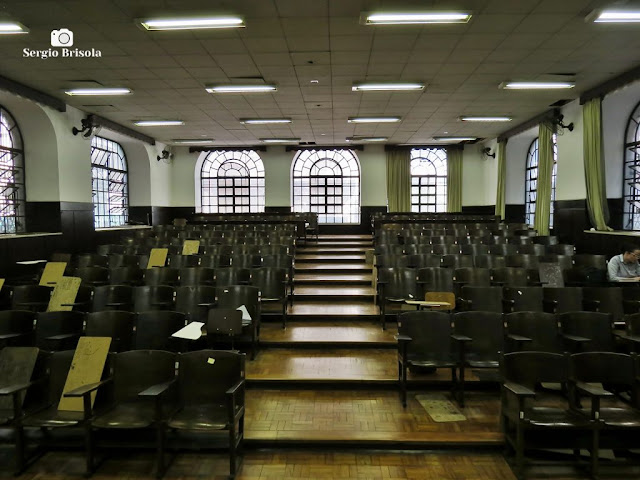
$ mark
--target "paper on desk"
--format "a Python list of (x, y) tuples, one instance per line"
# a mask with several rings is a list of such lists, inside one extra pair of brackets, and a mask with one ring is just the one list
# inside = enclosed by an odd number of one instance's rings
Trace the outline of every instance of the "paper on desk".
[(205, 324), (202, 322), (191, 322), (186, 326), (174, 333), (172, 337), (187, 339), (191, 340), (195, 340), (199, 339), (202, 335), (202, 328)]
[(251, 321), (252, 319), (245, 305), (242, 305), (235, 310), (237, 310), (242, 312), (242, 320), (245, 321)]

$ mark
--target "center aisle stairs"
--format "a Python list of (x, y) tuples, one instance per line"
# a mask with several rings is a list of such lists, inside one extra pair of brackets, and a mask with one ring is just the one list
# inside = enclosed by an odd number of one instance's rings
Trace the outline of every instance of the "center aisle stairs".
[[(373, 266), (367, 263), (367, 250), (373, 250), (372, 235), (322, 235), (296, 247), (293, 304), (289, 306), (287, 328), (283, 330), (278, 317), (271, 321), (263, 319), (260, 337), (260, 351), (255, 360), (247, 363), (247, 412), (245, 437), (248, 445), (258, 447), (338, 447), (396, 449), (413, 449), (459, 447), (498, 447), (504, 444), (498, 420), (499, 403), (495, 392), (482, 392), (469, 396), (465, 410), (466, 422), (434, 423), (412, 394), (406, 410), (402, 408), (397, 388), (397, 329), (393, 321), (385, 332), (381, 329), (373, 282)], [(409, 376), (413, 383), (446, 395), (450, 371), (439, 371), (426, 377)]]

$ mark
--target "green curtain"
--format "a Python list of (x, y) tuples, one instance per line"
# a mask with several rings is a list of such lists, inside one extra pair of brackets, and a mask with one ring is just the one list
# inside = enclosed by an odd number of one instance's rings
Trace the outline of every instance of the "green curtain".
[(447, 212), (462, 212), (462, 180), (463, 158), (463, 152), (462, 148), (456, 147), (447, 148)]
[(410, 158), (410, 149), (394, 149), (386, 151), (386, 175), (388, 206), (388, 212), (411, 212), (411, 181)]
[(498, 141), (497, 150), (498, 167), (497, 176), (497, 186), (495, 210), (495, 215), (504, 220), (505, 216), (505, 199), (506, 177), (506, 140)]
[(553, 140), (554, 126), (549, 122), (544, 122), (539, 125), (538, 156), (538, 170), (537, 189), (534, 222), (534, 228), (538, 233), (538, 235), (549, 235), (550, 209), (551, 203), (553, 158)]
[(602, 125), (601, 120), (601, 98), (597, 97), (587, 102), (583, 105), (583, 120), (584, 164), (587, 204), (591, 224), (599, 231), (610, 231), (613, 229), (608, 227), (609, 213), (606, 198), (605, 170), (603, 159)]

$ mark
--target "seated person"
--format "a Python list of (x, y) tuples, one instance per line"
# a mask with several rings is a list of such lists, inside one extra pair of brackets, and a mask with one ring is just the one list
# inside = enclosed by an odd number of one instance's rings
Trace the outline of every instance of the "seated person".
[(623, 253), (612, 257), (608, 264), (608, 279), (613, 282), (626, 281), (640, 281), (640, 264), (638, 260), (640, 257), (640, 247), (636, 245), (630, 244), (624, 246)]

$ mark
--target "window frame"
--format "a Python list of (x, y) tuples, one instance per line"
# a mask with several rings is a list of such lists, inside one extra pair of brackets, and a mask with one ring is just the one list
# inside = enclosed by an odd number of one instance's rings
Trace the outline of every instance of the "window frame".
[[(318, 214), (318, 223), (330, 225), (361, 225), (361, 168), (359, 159), (352, 149), (316, 149), (312, 150), (299, 150), (294, 157), (291, 168), (291, 207), (293, 212), (298, 213), (314, 212)], [(324, 201), (319, 200), (324, 197)]]
[[(23, 136), (14, 116), (4, 107), (0, 105), (0, 191), (2, 195), (0, 205), (0, 235), (7, 235), (21, 233), (26, 231), (26, 196), (24, 150)], [(13, 189), (12, 193), (5, 197), (4, 192), (9, 189)], [(11, 213), (5, 214), (6, 209)]]
[[(264, 163), (256, 150), (226, 150), (224, 151), (211, 151), (205, 156), (200, 169), (200, 213), (260, 213), (265, 211), (266, 188)], [(221, 170), (225, 172), (239, 171), (246, 169), (246, 175), (218, 175)], [(236, 190), (248, 190), (245, 194)], [(230, 168), (237, 164), (240, 168)], [(224, 189), (223, 195), (219, 194), (221, 189)], [(255, 196), (251, 193), (255, 188)], [(231, 192), (226, 191), (231, 188)]]
[[(104, 137), (94, 136), (91, 140), (91, 165), (92, 187), (92, 199), (94, 219), (94, 228), (111, 228), (126, 225), (129, 219), (129, 179), (128, 164), (124, 149), (120, 143)], [(104, 152), (109, 155), (105, 164), (97, 163), (94, 155), (96, 151)], [(124, 170), (111, 165), (111, 155), (116, 155), (118, 159), (124, 166)], [(121, 209), (122, 213), (113, 213), (112, 209)], [(118, 196), (123, 200), (119, 202), (114, 200)], [(122, 191), (122, 195), (115, 195), (117, 191)], [(115, 178), (122, 176), (121, 180)]]
[[(527, 156), (525, 166), (525, 174), (524, 203), (525, 209), (524, 220), (529, 226), (534, 226), (535, 214), (535, 207), (537, 203), (537, 187), (539, 163), (539, 137), (536, 137), (531, 143), (527, 151)], [(553, 145), (553, 157), (554, 161), (552, 169), (551, 181), (552, 183), (550, 205), (550, 212), (549, 227), (553, 229), (554, 223), (554, 204), (556, 196), (557, 170), (558, 151), (557, 144), (557, 134), (554, 133), (552, 137)], [(535, 189), (530, 185), (535, 180)], [(535, 166), (532, 166), (532, 161), (535, 157)], [(532, 176), (535, 171), (535, 177)], [(532, 195), (535, 198), (531, 199)]]
[[(410, 155), (411, 187), (411, 212), (418, 213), (424, 212), (435, 213), (447, 212), (447, 186), (448, 182), (447, 167), (448, 157), (446, 148), (427, 147), (429, 148), (415, 148), (411, 150)], [(435, 174), (420, 174), (414, 173), (422, 163), (430, 162)], [(439, 166), (434, 163), (434, 159), (439, 161), (443, 164)], [(423, 202), (423, 199), (429, 200), (433, 198), (433, 202)], [(426, 187), (427, 193), (423, 195), (422, 191)], [(433, 188), (433, 193), (428, 192)]]
[[(640, 230), (640, 192), (638, 189), (640, 185), (640, 101), (631, 112), (626, 125), (623, 152), (623, 211), (622, 226), (623, 230), (634, 231)], [(637, 184), (638, 188), (633, 188)]]

